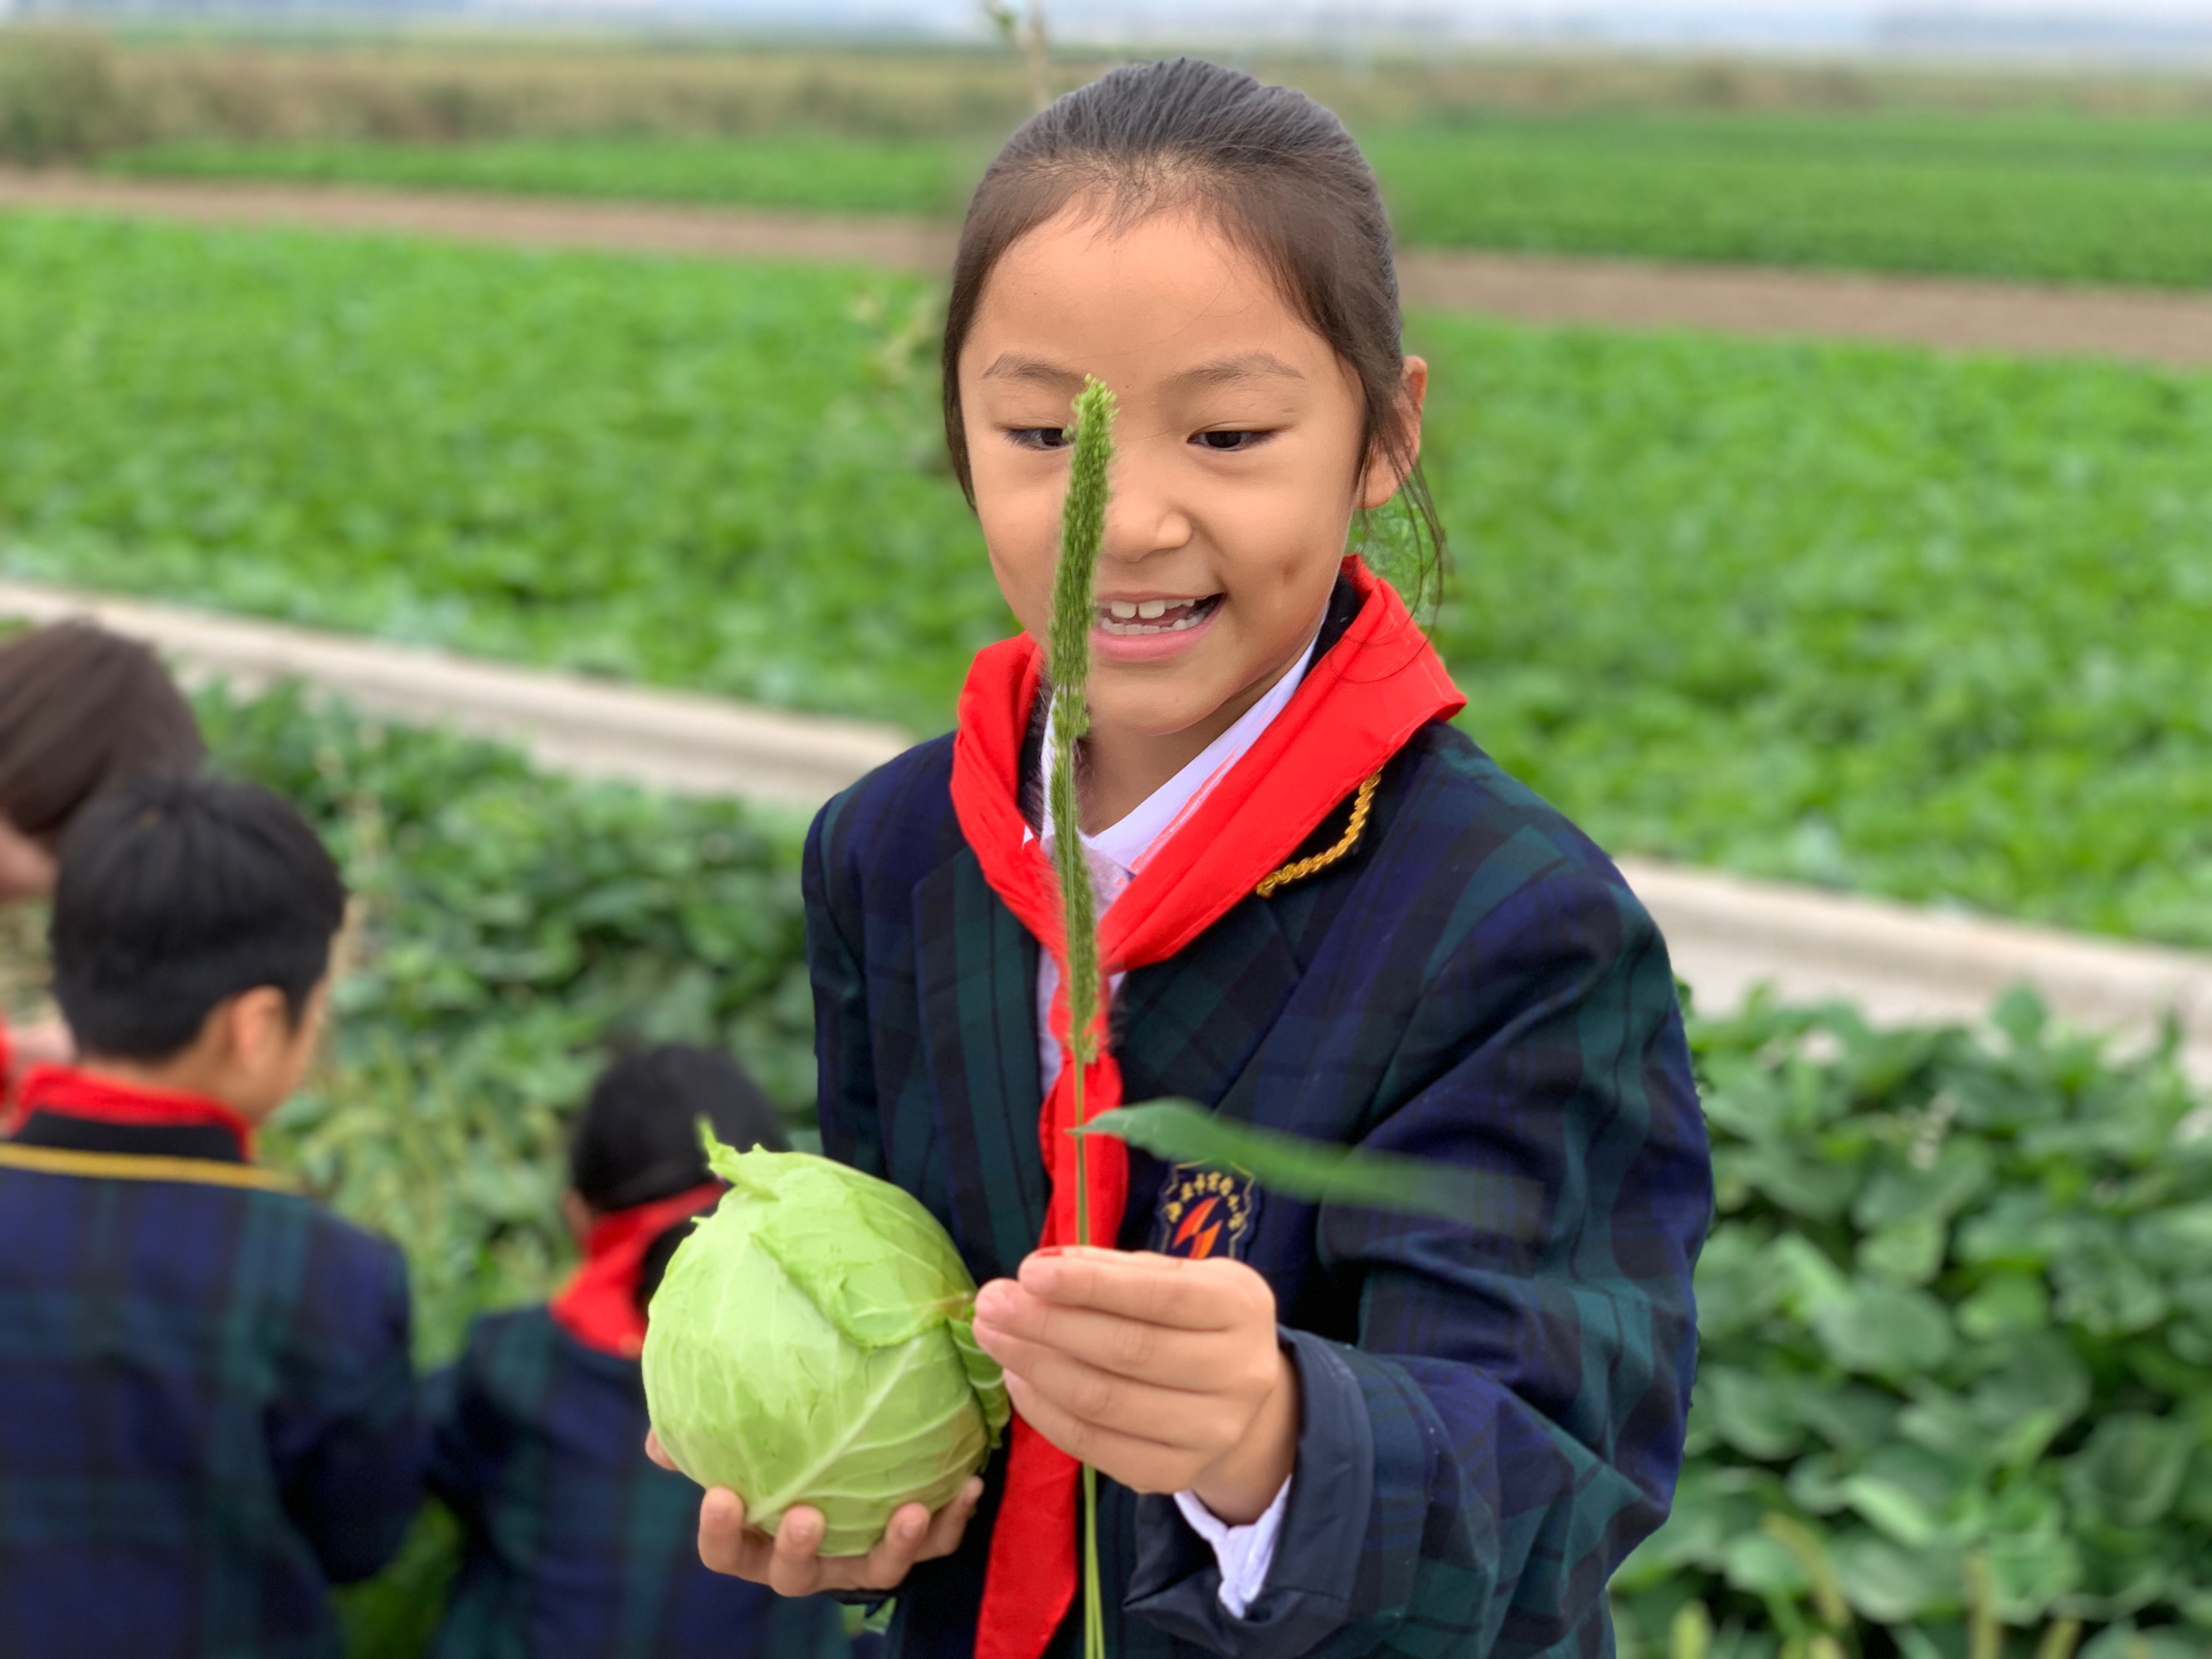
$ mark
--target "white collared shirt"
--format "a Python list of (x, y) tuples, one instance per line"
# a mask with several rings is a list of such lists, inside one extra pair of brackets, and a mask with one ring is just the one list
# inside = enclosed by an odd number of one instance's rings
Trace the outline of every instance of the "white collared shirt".
[[(1319, 629), (1298, 660), (1256, 703), (1182, 769), (1118, 823), (1096, 834), (1081, 836), (1100, 916), (1104, 915), (1158, 848), (1200, 805), (1285, 708), (1312, 665)], [(1175, 1493), (1175, 1500), (1186, 1522), (1214, 1548), (1221, 1575), (1218, 1599), (1232, 1617), (1242, 1618), (1266, 1585), (1291, 1487), (1288, 1478), (1264, 1513), (1250, 1524), (1239, 1526), (1221, 1522), (1191, 1491)], [(1063, 1064), (1060, 1046), (1050, 1032), (1049, 1011), (1059, 981), (1058, 967), (1048, 954), (1041, 954), (1036, 988), (1038, 1055), (1042, 1091), (1049, 1095)], [(1054, 728), (1048, 708), (1042, 753), (1051, 756)], [(1048, 839), (1053, 832), (1048, 791), (1045, 793), (1042, 833)], [(1115, 975), (1110, 988), (1117, 990), (1122, 975)]]

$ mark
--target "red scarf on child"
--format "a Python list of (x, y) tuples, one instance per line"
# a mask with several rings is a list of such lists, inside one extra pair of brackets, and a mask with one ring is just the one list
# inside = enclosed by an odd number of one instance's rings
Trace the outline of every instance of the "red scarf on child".
[(609, 1212), (594, 1224), (585, 1243), (585, 1259), (550, 1306), (552, 1317), (573, 1337), (587, 1347), (633, 1360), (641, 1351), (647, 1320), (637, 1302), (636, 1292), (645, 1256), (654, 1241), (669, 1228), (713, 1206), (726, 1189), (720, 1181), (711, 1181), (666, 1198)]
[(251, 1163), (254, 1151), (254, 1125), (225, 1103), (193, 1094), (143, 1087), (71, 1066), (47, 1064), (33, 1066), (25, 1076), (11, 1121), (17, 1124), (39, 1112), (117, 1124), (157, 1127), (220, 1127), (232, 1134), (242, 1161)]
[[(1454, 714), (1465, 702), (1397, 594), (1353, 558), (1344, 568), (1363, 605), (1343, 635), (1309, 671), (1289, 703), (1108, 908), (1100, 924), (1102, 974), (1131, 970), (1174, 957), (1285, 863), (1328, 815), (1428, 722)], [(1075, 1149), (1068, 973), (1059, 893), (1048, 848), (1031, 836), (1020, 808), (1020, 759), (1044, 667), (1040, 649), (1024, 635), (980, 652), (961, 696), (951, 788), (957, 818), (988, 883), (1060, 968), (1049, 1022), (1064, 1060), (1040, 1115), (1039, 1138), (1052, 1188), (1040, 1249), (1075, 1243)], [(1078, 1580), (1076, 1536), (1079, 1465), (1017, 1416), (1009, 1454), (1006, 1490), (991, 1542), (975, 1659), (1039, 1659), (1073, 1601)], [(1086, 1149), (1091, 1238), (1109, 1247), (1116, 1240), (1126, 1200), (1128, 1162), (1122, 1142), (1102, 1136)], [(1121, 1073), (1104, 1042), (1083, 1075), (1086, 1120), (1121, 1104)]]

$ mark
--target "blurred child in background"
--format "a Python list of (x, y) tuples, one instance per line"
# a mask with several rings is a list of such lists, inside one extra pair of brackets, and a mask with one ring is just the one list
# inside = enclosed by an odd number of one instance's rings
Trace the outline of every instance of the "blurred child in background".
[(77, 1066), (37, 1066), (22, 1079), (18, 1131), (0, 1146), (0, 1629), (10, 1654), (297, 1656), (338, 1651), (328, 1586), (369, 1576), (392, 1555), (420, 1498), (422, 1443), (410, 1357), (410, 1301), (401, 1253), (313, 1204), (252, 1162), (254, 1132), (298, 1086), (317, 1045), (345, 891), (332, 860), (295, 809), (258, 787), (205, 778), (145, 777), (112, 790), (79, 815), (62, 849), (51, 926), (55, 994), (82, 1057)]
[(708, 1571), (695, 1543), (697, 1487), (650, 1462), (641, 1449), (648, 1422), (639, 1358), (650, 1299), (695, 1217), (712, 1208), (724, 1190), (708, 1171), (696, 1125), (704, 1116), (721, 1139), (738, 1149), (787, 1145), (772, 1108), (752, 1079), (727, 1055), (697, 1047), (668, 1044), (618, 1060), (596, 1083), (574, 1134), (564, 1210), (585, 1259), (553, 1303), (479, 1318), (457, 1367), (437, 1380), (431, 1486), (460, 1519), (465, 1534), (465, 1565), (432, 1652), (441, 1659), (501, 1659), (506, 1656), (809, 1659), (848, 1653), (842, 1607), (826, 1600), (785, 1601), (765, 1589)]
[[(55, 885), (56, 849), (70, 821), (99, 794), (131, 778), (149, 772), (189, 774), (200, 764), (204, 748), (192, 712), (158, 659), (149, 648), (85, 623), (67, 622), (22, 634), (0, 646), (0, 904), (45, 897)], [(58, 1020), (10, 1033), (0, 1020), (0, 1098), (24, 1064), (70, 1058), (67, 1031)]]

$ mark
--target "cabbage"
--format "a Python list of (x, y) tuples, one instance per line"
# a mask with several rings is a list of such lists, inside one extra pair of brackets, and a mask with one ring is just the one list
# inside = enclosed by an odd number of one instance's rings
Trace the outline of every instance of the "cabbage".
[(710, 1166), (732, 1188), (677, 1249), (652, 1304), (641, 1363), (651, 1422), (677, 1467), (703, 1486), (729, 1486), (746, 1502), (748, 1524), (772, 1532), (792, 1504), (812, 1504), (824, 1516), (823, 1554), (862, 1554), (880, 1539), (895, 1509), (914, 1500), (936, 1510), (953, 1497), (999, 1442), (1010, 1410), (1000, 1369), (975, 1343), (971, 1331), (975, 1285), (946, 1233), (914, 1197), (900, 1188), (817, 1156), (765, 1151), (738, 1153), (706, 1136)]

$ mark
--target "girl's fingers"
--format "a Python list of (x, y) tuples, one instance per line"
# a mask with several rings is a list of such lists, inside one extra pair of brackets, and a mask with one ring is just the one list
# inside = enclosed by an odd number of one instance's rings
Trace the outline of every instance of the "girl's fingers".
[(1064, 1306), (1091, 1309), (1139, 1322), (1189, 1330), (1216, 1331), (1231, 1328), (1257, 1316), (1273, 1317), (1273, 1295), (1264, 1279), (1247, 1265), (1227, 1259), (1194, 1261), (1151, 1253), (1129, 1253), (1090, 1249), (1066, 1249), (1050, 1254), (1035, 1253), (1022, 1262), (1018, 1276), (1021, 1287)]
[(658, 1439), (656, 1431), (649, 1428), (645, 1444), (646, 1454), (652, 1462), (666, 1470), (677, 1472), (677, 1466), (665, 1452)]
[(1219, 1449), (1215, 1446), (1215, 1413), (1207, 1408), (1214, 1396), (1158, 1385), (1099, 1369), (1059, 1349), (1034, 1343), (1003, 1332), (994, 1332), (988, 1347), (1008, 1373), (1073, 1417), (1164, 1449)]
[(931, 1527), (931, 1516), (924, 1505), (915, 1502), (901, 1506), (890, 1518), (884, 1534), (864, 1559), (866, 1587), (890, 1588), (902, 1582), (925, 1545)]
[(917, 1561), (936, 1559), (952, 1553), (959, 1547), (966, 1526), (978, 1506), (984, 1486), (980, 1477), (972, 1477), (956, 1497), (932, 1516), (926, 1538), (915, 1558)]
[(1103, 1370), (1172, 1388), (1183, 1379), (1206, 1379), (1219, 1355), (1220, 1334), (1155, 1324), (1048, 1299), (1010, 1282), (998, 1281), (978, 1297), (975, 1328), (978, 1339), (1003, 1364), (1008, 1361), (1000, 1346), (1010, 1337), (1062, 1352)]
[(780, 1594), (791, 1596), (809, 1595), (823, 1586), (825, 1564), (819, 1553), (825, 1527), (818, 1511), (802, 1504), (787, 1510), (779, 1526), (770, 1552), (767, 1583)]
[(727, 1489), (714, 1488), (702, 1502), (699, 1540), (702, 1561), (713, 1571), (767, 1584), (782, 1595), (805, 1595), (825, 1589), (896, 1589), (916, 1561), (949, 1554), (957, 1549), (981, 1498), (983, 1482), (971, 1479), (957, 1496), (933, 1516), (920, 1504), (905, 1504), (891, 1516), (884, 1538), (865, 1556), (824, 1558), (818, 1552), (826, 1530), (821, 1514), (811, 1506), (795, 1506), (786, 1513), (773, 1540), (745, 1527), (743, 1502)]
[(1171, 1492), (1188, 1487), (1211, 1461), (1200, 1455), (1132, 1437), (1077, 1419), (1011, 1372), (1006, 1382), (1019, 1413), (1044, 1437), (1072, 1457), (1090, 1463), (1124, 1486), (1139, 1492)]
[(698, 1540), (700, 1559), (711, 1571), (757, 1582), (768, 1582), (766, 1541), (745, 1528), (744, 1505), (736, 1494), (724, 1488), (709, 1489), (702, 1501)]

